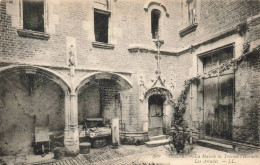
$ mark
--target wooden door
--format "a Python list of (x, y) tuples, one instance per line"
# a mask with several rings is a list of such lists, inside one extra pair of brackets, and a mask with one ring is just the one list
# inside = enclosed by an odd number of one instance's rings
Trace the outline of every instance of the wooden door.
[[(205, 78), (203, 82), (204, 90), (204, 121), (205, 135), (207, 136), (219, 138), (224, 139), (232, 140), (232, 115), (234, 104), (233, 106), (234, 98), (233, 94), (234, 86), (234, 74), (232, 69), (223, 72), (219, 72), (209, 78)], [(233, 56), (231, 51), (226, 50), (212, 55), (207, 57), (203, 58), (204, 72), (206, 73), (213, 68), (220, 66), (224, 62), (229, 59)]]
[(159, 95), (154, 95), (149, 98), (149, 112), (148, 116), (149, 120), (149, 136), (154, 136), (163, 134), (163, 100), (161, 96)]

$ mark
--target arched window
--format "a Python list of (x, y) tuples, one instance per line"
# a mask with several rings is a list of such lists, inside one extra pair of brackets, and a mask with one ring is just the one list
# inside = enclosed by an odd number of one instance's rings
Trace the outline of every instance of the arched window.
[(159, 38), (160, 30), (160, 20), (161, 12), (159, 10), (155, 9), (154, 8), (151, 12), (151, 28), (152, 38), (154, 39)]

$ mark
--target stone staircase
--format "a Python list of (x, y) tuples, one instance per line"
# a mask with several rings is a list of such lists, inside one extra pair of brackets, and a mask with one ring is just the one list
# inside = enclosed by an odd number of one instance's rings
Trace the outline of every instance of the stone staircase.
[(247, 152), (251, 150), (253, 151), (258, 150), (260, 150), (260, 146), (259, 145), (255, 145), (239, 142), (232, 141), (221, 139), (212, 138), (210, 139), (202, 139), (197, 141), (197, 143), (198, 145), (210, 148), (227, 152)]
[(146, 142), (145, 143), (146, 146), (150, 147), (154, 147), (162, 145), (169, 144), (170, 140), (171, 139), (166, 137), (168, 136), (164, 135), (159, 135), (157, 136), (149, 136), (150, 141)]

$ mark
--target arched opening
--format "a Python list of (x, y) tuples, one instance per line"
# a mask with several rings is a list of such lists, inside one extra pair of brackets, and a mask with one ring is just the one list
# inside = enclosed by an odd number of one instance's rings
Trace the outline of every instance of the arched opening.
[(89, 128), (98, 127), (102, 127), (109, 126), (112, 119), (113, 118), (117, 117), (121, 119), (122, 105), (121, 106), (120, 96), (120, 92), (123, 88), (117, 83), (113, 80), (107, 79), (93, 79), (88, 83), (83, 86), (80, 90), (78, 94), (78, 115), (79, 125), (86, 125), (88, 129)]
[(150, 96), (148, 100), (148, 106), (149, 110), (148, 113), (149, 127), (148, 132), (149, 130), (149, 136), (153, 136), (162, 135), (163, 133), (163, 114), (164, 116), (163, 107), (165, 99), (161, 95), (155, 94), (151, 96)]
[[(80, 134), (79, 139), (80, 142), (87, 141), (91, 142), (92, 146), (95, 147), (101, 145), (105, 145), (109, 140), (111, 133), (110, 125), (113, 118), (119, 118), (120, 124), (119, 126), (122, 131), (125, 127), (125, 123), (126, 119), (123, 115), (124, 111), (128, 111), (131, 106), (124, 106), (124, 99), (122, 99), (122, 95), (128, 96), (130, 91), (131, 86), (128, 81), (124, 79), (120, 76), (112, 73), (103, 72), (101, 73), (95, 73), (88, 76), (83, 79), (76, 89), (78, 94), (78, 112), (79, 134)], [(83, 133), (87, 131), (87, 134)], [(102, 143), (99, 142), (102, 141)]]
[[(35, 140), (36, 132), (36, 128), (44, 128), (50, 136), (50, 140), (63, 134), (65, 126), (65, 96), (69, 89), (63, 81), (56, 76), (49, 72), (39, 68), (31, 67), (26, 66), (26, 67), (21, 66), (19, 67), (11, 67), (0, 72), (1, 79), (0, 80), (0, 150), (0, 154), (14, 154), (21, 153), (30, 154), (33, 150), (33, 143)], [(63, 140), (62, 138), (57, 141), (57, 145), (63, 146)], [(59, 84), (58, 82), (63, 82), (63, 85)]]
[(155, 39), (160, 37), (160, 22), (161, 12), (159, 10), (155, 9), (154, 8), (151, 12), (151, 27), (152, 39)]

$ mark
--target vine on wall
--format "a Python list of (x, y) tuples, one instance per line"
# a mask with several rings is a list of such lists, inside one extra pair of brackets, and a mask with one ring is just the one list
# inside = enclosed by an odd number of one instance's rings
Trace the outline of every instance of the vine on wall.
[(224, 72), (230, 69), (236, 69), (238, 63), (244, 61), (248, 55), (254, 52), (254, 51), (258, 52), (260, 50), (260, 46), (256, 48), (253, 51), (245, 53), (245, 51), (243, 51), (243, 53), (240, 57), (236, 59), (234, 58), (230, 60), (228, 60), (222, 64), (206, 73), (199, 75), (196, 76), (184, 81), (184, 89), (182, 90), (180, 95), (176, 101), (174, 105), (175, 106), (175, 110), (173, 115), (174, 119), (174, 123), (181, 126), (183, 123), (183, 114), (185, 113), (186, 109), (186, 104), (185, 102), (190, 89), (191, 84), (199, 84), (201, 79), (206, 78), (208, 78)]

